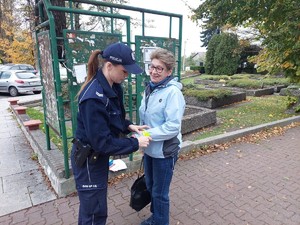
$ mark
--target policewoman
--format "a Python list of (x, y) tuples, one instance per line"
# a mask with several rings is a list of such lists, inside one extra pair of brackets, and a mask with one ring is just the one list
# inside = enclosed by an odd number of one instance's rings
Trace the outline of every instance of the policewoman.
[[(110, 45), (103, 51), (97, 50), (92, 53), (89, 59), (87, 77), (78, 94), (78, 102), (77, 129), (73, 144), (71, 155), (71, 160), (73, 172), (80, 203), (79, 210), (78, 224), (83, 225), (89, 224), (98, 225), (102, 225), (106, 224), (107, 214), (107, 192), (109, 165), (109, 156), (128, 154), (138, 150), (141, 147), (147, 147), (151, 138), (140, 135), (138, 138), (119, 137), (121, 133), (127, 134), (131, 132), (135, 132), (139, 133), (147, 127), (134, 125), (129, 121), (125, 119), (125, 110), (123, 104), (123, 93), (121, 83), (127, 78), (129, 73), (138, 74), (144, 72), (136, 63), (132, 50), (127, 45), (118, 42)], [(102, 61), (100, 66), (99, 58)]]

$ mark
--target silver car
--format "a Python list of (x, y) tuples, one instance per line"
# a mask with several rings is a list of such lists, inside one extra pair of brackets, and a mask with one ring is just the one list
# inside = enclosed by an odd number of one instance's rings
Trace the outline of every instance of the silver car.
[(15, 70), (26, 70), (27, 72), (31, 72), (35, 74), (37, 73), (37, 70), (32, 66), (28, 64), (4, 64), (0, 69), (0, 71)]
[(10, 70), (8, 71), (0, 71), (0, 92), (8, 93), (13, 97), (23, 93), (34, 92), (32, 93), (37, 94), (41, 93), (42, 87), (40, 78), (34, 74), (33, 73), (21, 70)]

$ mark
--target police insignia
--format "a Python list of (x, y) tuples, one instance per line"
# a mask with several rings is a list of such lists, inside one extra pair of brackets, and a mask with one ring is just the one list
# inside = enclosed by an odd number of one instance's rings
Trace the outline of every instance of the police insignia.
[(100, 94), (100, 93), (96, 91), (96, 95), (100, 97), (103, 97), (103, 94)]

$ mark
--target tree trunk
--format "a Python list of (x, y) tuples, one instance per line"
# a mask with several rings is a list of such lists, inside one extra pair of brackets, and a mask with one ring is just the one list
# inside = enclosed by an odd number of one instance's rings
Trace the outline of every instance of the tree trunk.
[[(62, 37), (63, 35), (63, 29), (66, 29), (66, 16), (64, 12), (57, 11), (53, 11), (54, 18), (55, 24), (56, 37)], [(64, 51), (63, 40), (57, 40), (57, 46), (58, 54), (58, 58), (64, 58), (63, 53)], [(65, 1), (59, 0), (51, 0), (52, 5), (56, 6), (65, 7)]]

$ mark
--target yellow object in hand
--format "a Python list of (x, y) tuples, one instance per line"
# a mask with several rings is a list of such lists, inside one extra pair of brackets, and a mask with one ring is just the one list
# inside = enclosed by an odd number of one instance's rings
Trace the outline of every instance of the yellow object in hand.
[(148, 131), (144, 130), (143, 132), (142, 130), (142, 135), (145, 136), (150, 137), (150, 133)]

